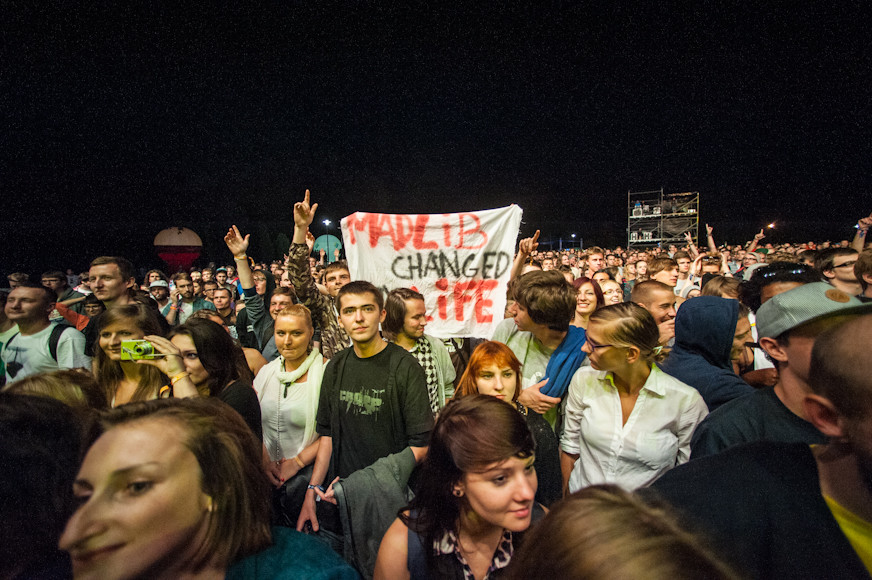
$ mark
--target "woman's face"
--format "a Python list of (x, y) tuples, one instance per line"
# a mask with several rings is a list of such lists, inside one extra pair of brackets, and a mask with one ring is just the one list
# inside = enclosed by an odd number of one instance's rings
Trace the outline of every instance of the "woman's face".
[(645, 275), (647, 272), (647, 262), (643, 261), (638, 261), (636, 264), (636, 274), (640, 276)]
[(136, 340), (143, 339), (144, 335), (143, 331), (139, 328), (133, 320), (128, 320), (122, 319), (103, 328), (99, 337), (99, 346), (110, 359), (114, 361), (120, 361), (121, 353), (121, 342), (128, 340)]
[(607, 325), (601, 322), (595, 321), (591, 321), (586, 330), (586, 341), (582, 349), (588, 356), (593, 369), (603, 371), (610, 371), (615, 370), (625, 359), (625, 348), (617, 346), (611, 346), (611, 338), (608, 332)]
[(278, 352), (289, 362), (300, 362), (308, 356), (308, 348), (314, 332), (312, 326), (308, 324), (306, 319), (302, 316), (284, 315), (278, 317), (275, 321), (274, 336)]
[(70, 553), (75, 579), (108, 579), (178, 577), (188, 571), (192, 558), (204, 541), (212, 511), (212, 499), (201, 490), (201, 470), (195, 457), (182, 443), (188, 435), (183, 427), (173, 420), (147, 418), (110, 429), (93, 444), (86, 455), (74, 486), (74, 493), (81, 505), (70, 519), (60, 540), (60, 548)]
[(200, 386), (205, 385), (209, 378), (209, 373), (205, 368), (200, 360), (197, 350), (192, 338), (187, 335), (179, 334), (172, 337), (171, 341), (180, 351), (185, 367), (185, 371), (189, 373), (189, 377), (195, 386)]
[(608, 280), (601, 284), (601, 287), (605, 303), (607, 305), (617, 304), (623, 301), (623, 292), (620, 285), (616, 281)]
[(525, 531), (530, 526), (532, 507), (538, 483), (534, 466), (534, 456), (523, 459), (514, 456), (502, 462), (489, 465), (483, 471), (467, 472), (454, 489), (461, 491), (469, 509), (480, 519), (496, 527), (516, 532)]
[(588, 282), (581, 285), (578, 290), (577, 297), (577, 304), (576, 313), (583, 316), (587, 316), (594, 312), (596, 308), (597, 298), (592, 283)]
[(512, 401), (517, 387), (517, 375), (511, 367), (500, 367), (493, 363), (486, 366), (482, 366), (475, 377), (475, 383), (479, 394), (494, 396), (506, 401)]

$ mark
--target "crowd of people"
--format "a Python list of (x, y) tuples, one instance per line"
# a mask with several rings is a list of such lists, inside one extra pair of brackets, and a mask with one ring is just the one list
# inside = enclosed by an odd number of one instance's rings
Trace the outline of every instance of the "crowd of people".
[(717, 244), (709, 225), (704, 248), (691, 238), (668, 247), (548, 250), (539, 246), (539, 232), (520, 241), (511, 271), (505, 315), (489, 337), (437, 337), (427, 334), (426, 297), (410, 286), (384, 292), (366, 280), (353, 280), (341, 254), (314, 253), (310, 228), (318, 209), (308, 193), (293, 206), (294, 234), (285, 260), (262, 264), (249, 255), (249, 238), (232, 225), (225, 236), (228, 263), (173, 273), (139, 270), (124, 257), (96, 257), (85, 272), (50, 270), (36, 280), (21, 272), (7, 274), (0, 315), (0, 467), (0, 578), (531, 578), (869, 578), (872, 568), (872, 250), (866, 242), (872, 216), (861, 218), (852, 241), (770, 245), (762, 231), (745, 245)]

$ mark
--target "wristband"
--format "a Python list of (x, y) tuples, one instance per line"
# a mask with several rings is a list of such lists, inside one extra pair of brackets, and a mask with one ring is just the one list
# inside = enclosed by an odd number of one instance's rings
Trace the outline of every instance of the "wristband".
[(293, 459), (298, 465), (301, 469), (305, 467), (305, 466), (301, 460), (300, 461), (299, 456), (294, 456)]
[(247, 261), (247, 254), (246, 256), (238, 257), (234, 256), (234, 261)]
[(179, 381), (189, 376), (189, 372), (183, 372), (173, 376), (170, 380), (172, 386), (173, 384), (173, 386)]

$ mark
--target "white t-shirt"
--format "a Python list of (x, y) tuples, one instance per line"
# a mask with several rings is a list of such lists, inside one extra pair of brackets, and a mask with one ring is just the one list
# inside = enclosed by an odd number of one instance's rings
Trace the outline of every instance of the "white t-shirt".
[(526, 389), (540, 382), (545, 376), (547, 365), (554, 350), (547, 349), (531, 332), (519, 330), (513, 319), (509, 318), (498, 323), (493, 335), (492, 340), (504, 343), (511, 349), (522, 365), (522, 388)]
[(85, 337), (81, 332), (71, 327), (64, 330), (59, 339), (57, 350), (57, 362), (51, 357), (49, 346), (50, 335), (55, 324), (51, 324), (43, 330), (32, 335), (26, 336), (18, 334), (6, 341), (3, 346), (2, 357), (5, 367), (7, 384), (11, 382), (34, 374), (62, 369), (82, 368), (91, 369), (91, 358), (84, 354), (85, 346)]

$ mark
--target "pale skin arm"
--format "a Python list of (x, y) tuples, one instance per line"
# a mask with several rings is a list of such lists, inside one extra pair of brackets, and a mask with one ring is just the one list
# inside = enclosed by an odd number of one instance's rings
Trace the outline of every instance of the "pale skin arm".
[[(289, 479), (295, 476), (302, 469), (298, 463), (292, 458), (283, 458), (280, 460), (279, 481), (279, 486)], [(319, 437), (297, 455), (297, 458), (302, 462), (304, 466), (311, 464), (315, 461), (319, 447)]]
[(757, 248), (759, 244), (760, 240), (762, 240), (765, 236), (764, 231), (761, 227), (760, 233), (759, 231), (754, 237), (753, 240), (749, 246), (746, 251), (749, 252), (754, 252)]
[(850, 247), (858, 252), (862, 252), (865, 246), (866, 241), (869, 229), (872, 227), (872, 213), (870, 216), (862, 218), (858, 221), (858, 226), (857, 230)]
[(696, 245), (694, 244), (692, 235), (689, 232), (685, 233), (685, 238), (687, 243), (689, 255), (693, 258), (696, 258), (698, 255), (698, 251)]
[(178, 317), (178, 313), (181, 302), (180, 298), (180, 294), (176, 289), (171, 296), (171, 305), (168, 313), (165, 317), (168, 322), (171, 326), (175, 326)]
[(407, 566), (408, 552), (408, 528), (398, 517), (388, 529), (383, 538), (380, 545), (374, 572), (374, 580), (407, 580), (411, 577)]
[(566, 496), (568, 492), (568, 485), (571, 474), (575, 464), (579, 457), (579, 454), (571, 454), (561, 450), (560, 453), (560, 464), (563, 482), (563, 495)]
[(539, 414), (543, 414), (562, 401), (560, 398), (551, 397), (541, 393), (541, 390), (548, 381), (547, 377), (535, 385), (521, 391), (518, 402)]
[(714, 254), (716, 254), (718, 250), (713, 238), (713, 229), (710, 225), (706, 224), (707, 240), (707, 245), (709, 250)]
[[(170, 340), (156, 335), (146, 335), (145, 339), (152, 343), (156, 351), (167, 356), (159, 358), (138, 360), (136, 364), (144, 364), (156, 367), (171, 378), (186, 372), (180, 351)], [(185, 398), (200, 397), (199, 392), (189, 376), (185, 376), (172, 385), (173, 398)]]
[(523, 239), (519, 244), (519, 249), (514, 261), (513, 264), (510, 275), (510, 279), (514, 279), (520, 276), (525, 263), (532, 253), (535, 252), (538, 247), (538, 240), (540, 233), (538, 229), (532, 237)]
[[(318, 446), (312, 477), (309, 484), (316, 485), (321, 485), (326, 475), (332, 453), (332, 437), (321, 436), (318, 442)], [(311, 522), (313, 531), (319, 531), (319, 525), (316, 514), (315, 499), (315, 489), (308, 489), (304, 500), (297, 524), (297, 531), (302, 531), (306, 522)]]
[(247, 256), (250, 240), (250, 233), (243, 237), (237, 227), (233, 224), (224, 238), (226, 245), (233, 255), (240, 283), (243, 289), (249, 289), (255, 286), (251, 269)]

